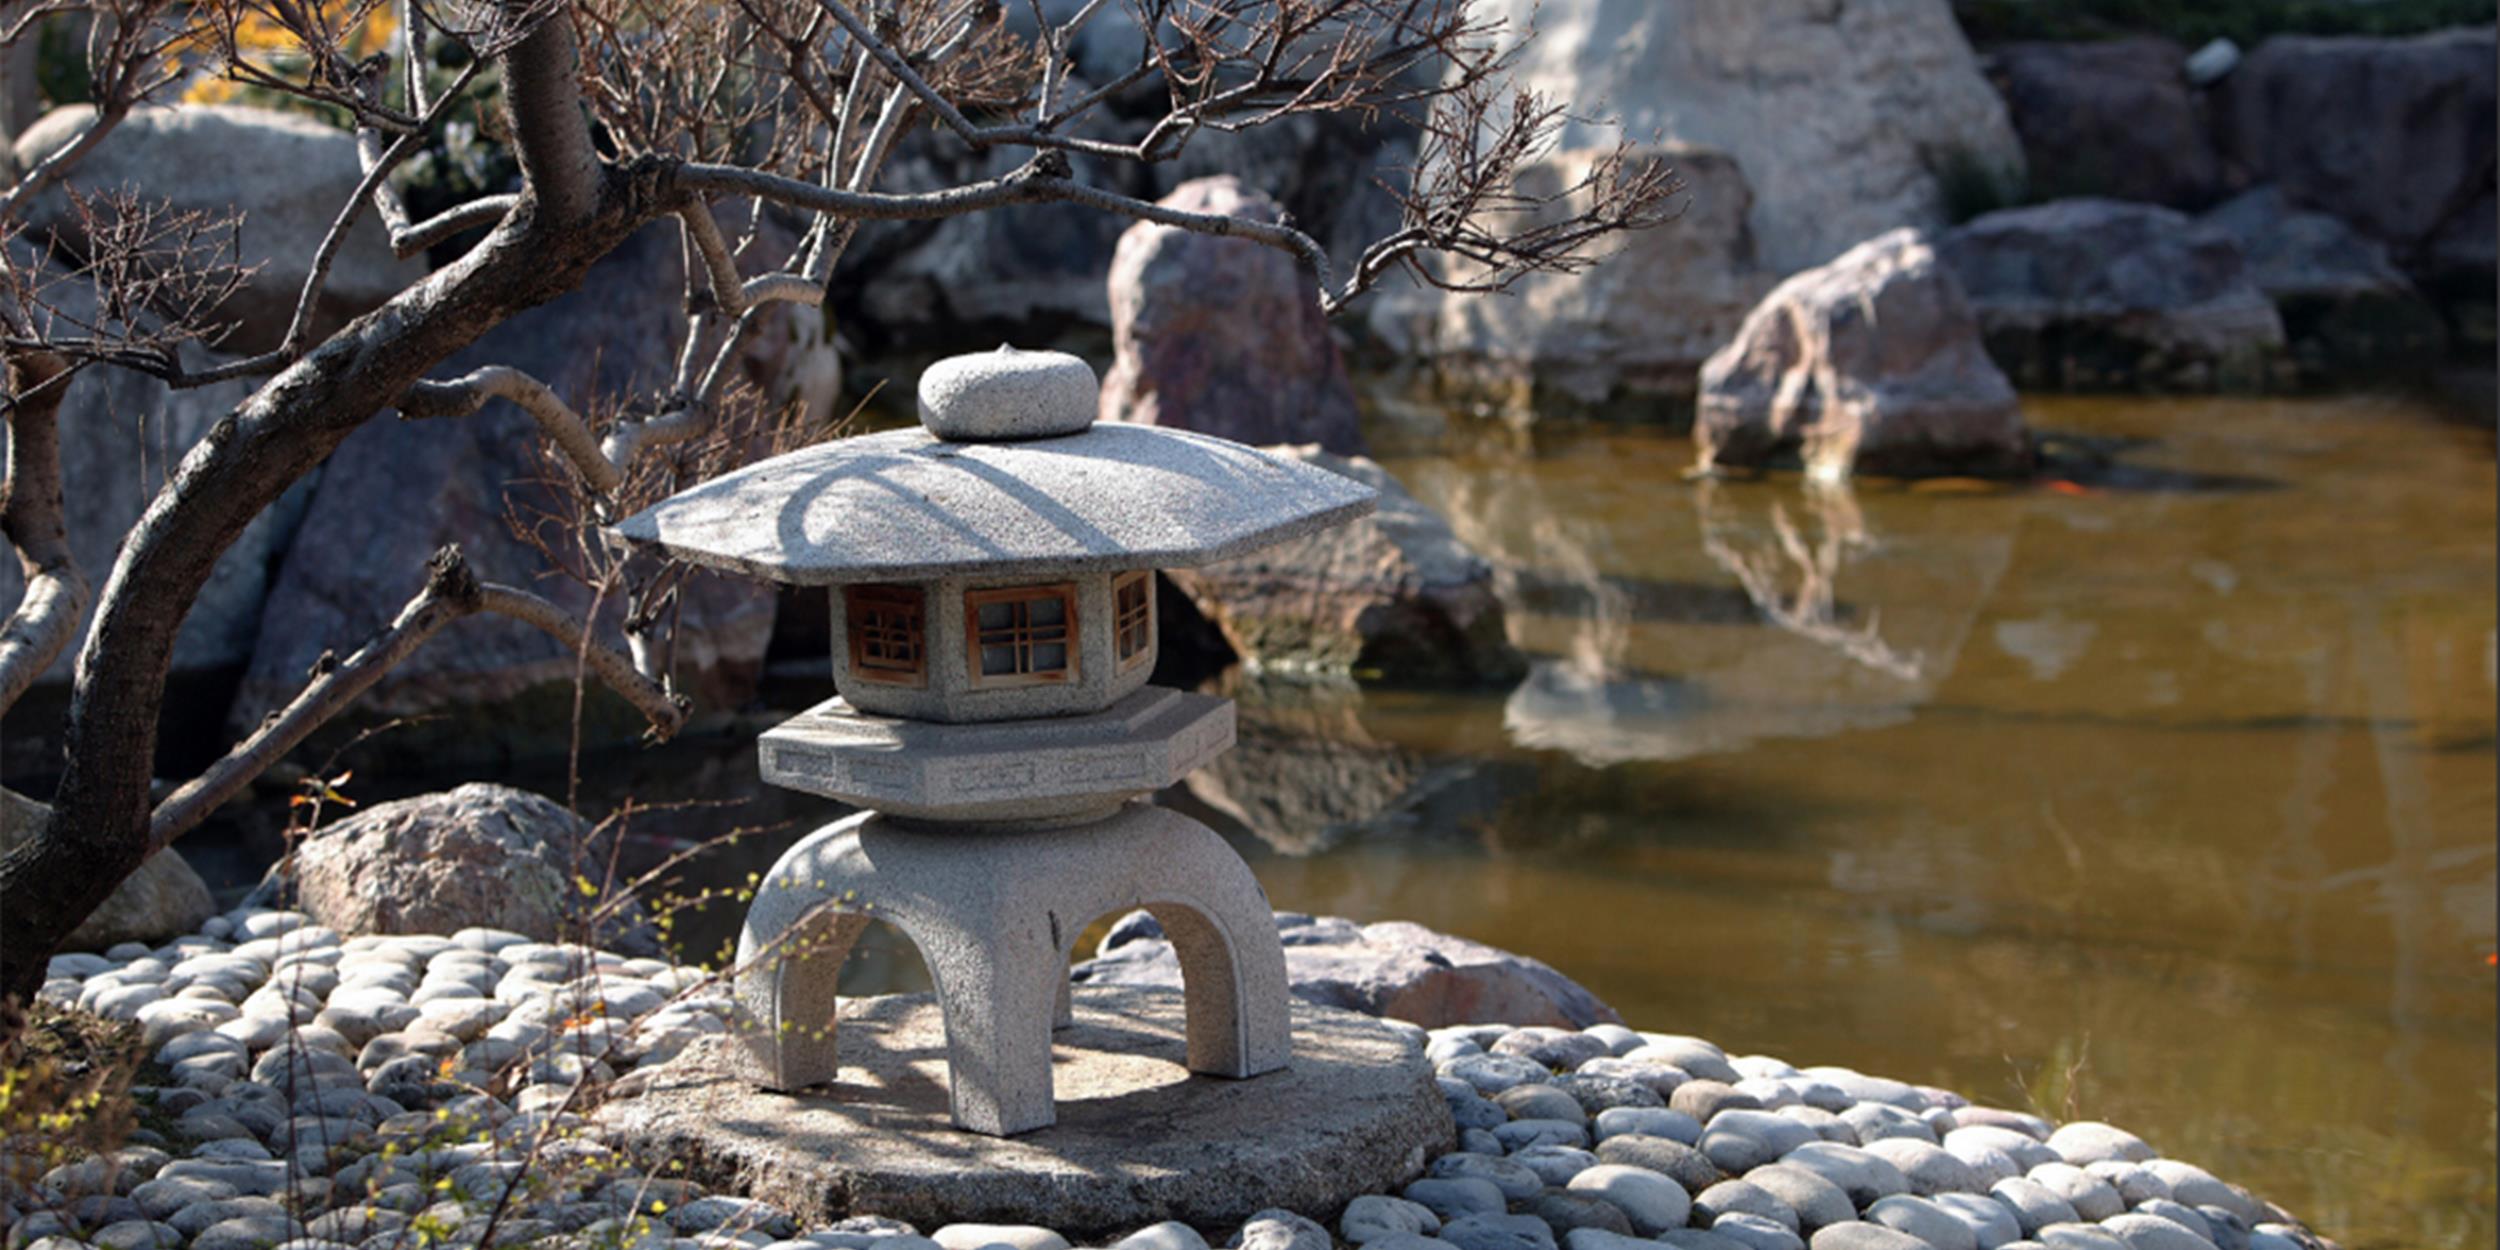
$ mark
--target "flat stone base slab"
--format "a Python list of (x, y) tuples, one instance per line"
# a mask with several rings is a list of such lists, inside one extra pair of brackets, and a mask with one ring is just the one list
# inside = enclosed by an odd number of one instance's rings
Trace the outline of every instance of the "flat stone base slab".
[(857, 1215), (886, 1215), (929, 1229), (955, 1222), (1039, 1224), (1075, 1238), (1107, 1237), (1172, 1218), (1206, 1229), (1230, 1228), (1267, 1206), (1328, 1218), (1358, 1194), (1396, 1189), (1454, 1143), (1452, 1123), (1415, 1030), (1353, 1013), (1295, 1002), (1293, 1063), (1285, 1070), (1239, 1081), (1189, 1074), (1179, 992), (1125, 987), (1076, 987), (1073, 1025), (1053, 1035), (1057, 1124), (1009, 1139), (956, 1130), (949, 1121), (944, 1042), (937, 1005), (926, 994), (844, 1000), (840, 1025), (842, 1060), (839, 1083), (797, 1096), (765, 1092), (732, 1075), (724, 1037), (635, 1075), (597, 1114), (600, 1134), (650, 1167), (681, 1162), (681, 1176), (780, 1206), (806, 1225)]

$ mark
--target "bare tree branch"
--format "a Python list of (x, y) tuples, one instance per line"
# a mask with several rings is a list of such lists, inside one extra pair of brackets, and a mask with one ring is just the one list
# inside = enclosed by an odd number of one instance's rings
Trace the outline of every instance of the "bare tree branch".
[(487, 366), (455, 379), (417, 381), (401, 398), (397, 407), (405, 418), (428, 419), (474, 415), (491, 397), (509, 400), (533, 417), (546, 437), (594, 490), (602, 494), (613, 492), (624, 479), (620, 464), (604, 453), (588, 424), (544, 383), (519, 370), (505, 366)]
[(520, 200), (516, 194), (499, 194), (481, 197), (447, 210), (428, 220), (416, 223), (392, 234), (391, 243), (394, 253), (402, 258), (418, 255), (438, 243), (467, 230), (493, 226), (502, 220)]
[(635, 705), (650, 721), (650, 736), (664, 740), (684, 725), (688, 705), (641, 676), (625, 657), (590, 640), (586, 622), (547, 599), (515, 588), (476, 581), (456, 547), (444, 547), (430, 560), (426, 585), (382, 632), (344, 660), (319, 667), (304, 690), (204, 773), (180, 787), (156, 807), (149, 820), (150, 848), (157, 851), (190, 830), (450, 623), (479, 614), (503, 615), (538, 628), (582, 657), (588, 669)]
[(65, 360), (53, 353), (22, 351), (9, 354), (8, 377), (12, 402), (8, 415), (10, 437), (5, 484), (0, 484), (0, 529), (17, 553), (26, 588), (19, 606), (0, 630), (0, 712), (12, 707), (75, 636), (90, 598), (90, 589), (70, 550), (65, 519), (57, 431), (58, 406), (73, 373)]

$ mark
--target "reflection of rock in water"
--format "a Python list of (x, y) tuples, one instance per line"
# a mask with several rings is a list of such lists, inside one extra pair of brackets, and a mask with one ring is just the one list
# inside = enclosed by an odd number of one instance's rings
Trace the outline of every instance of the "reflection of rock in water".
[(1452, 835), (1482, 824), (1509, 789), (1525, 781), (1516, 771), (1483, 761), (1437, 756), (1378, 740), (1361, 724), (1361, 692), (1351, 686), (1244, 682), (1228, 692), (1238, 700), (1237, 743), (1182, 783), (1190, 796), (1241, 827), (1280, 854), (1300, 857), (1321, 852), (1353, 835), (1422, 831)]
[[(2012, 540), (2003, 534), (1928, 533), (1879, 541), (1846, 487), (1815, 488), (1800, 495), (1775, 486), (1722, 487), (1705, 481), (1694, 490), (1702, 553), (1734, 580), (1766, 631), (1695, 622), (1663, 639), (1669, 650), (1642, 666), (1629, 651), (1621, 591), (1593, 587), (1590, 613), (1561, 658), (1540, 663), (1505, 707), (1505, 727), (1519, 745), (1566, 751), (1590, 765), (1727, 752), (1767, 738), (1812, 737), (1897, 723), (1928, 698), (1952, 670), (1972, 622), (2009, 561)], [(1641, 675), (1651, 665), (1673, 668), (1673, 680)], [(1852, 601), (1845, 611), (1837, 593), (1846, 574)]]

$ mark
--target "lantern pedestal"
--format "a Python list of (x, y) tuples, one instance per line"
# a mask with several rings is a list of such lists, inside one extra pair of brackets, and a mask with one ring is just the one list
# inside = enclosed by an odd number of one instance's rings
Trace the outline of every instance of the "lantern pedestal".
[(1066, 827), (999, 831), (925, 826), (871, 813), (834, 823), (801, 840), (765, 875), (747, 915), (738, 950), (737, 1027), (747, 1042), (751, 1077), (770, 1090), (789, 1092), (832, 1082), (838, 1074), (836, 981), (843, 960), (871, 917), (892, 924), (912, 941), (931, 968), (943, 1016), (953, 1120), (960, 1128), (1003, 1137), (1054, 1123), (1051, 1030), (1069, 1021), (1068, 969), (1077, 937), (1096, 918), (1147, 908), (1161, 922), (1183, 964), (1188, 1070), (1199, 1074), (1240, 1079), (1283, 1068), (1290, 1057), (1287, 974), (1268, 901), (1245, 862), (1212, 830), (1168, 810), (1137, 802), (1095, 822)]
[(1295, 1047), (1291, 1066), (1250, 1081), (1193, 1076), (1181, 992), (1134, 987), (1078, 985), (1073, 995), (1073, 1024), (1046, 1037), (1059, 1101), (1055, 1125), (1010, 1138), (964, 1133), (950, 1119), (944, 1013), (928, 994), (844, 999), (841, 1064), (831, 1083), (793, 1094), (761, 1090), (732, 1064), (745, 1047), (721, 1034), (628, 1078), (634, 1085), (598, 1111), (601, 1133), (648, 1167), (769, 1202), (811, 1228), (859, 1214), (885, 1215), (929, 1230), (956, 1222), (1039, 1224), (1094, 1246), (1167, 1218), (1209, 1229), (1235, 1227), (1261, 1209), (1334, 1212), (1358, 1194), (1393, 1192), (1453, 1144), (1454, 1127), (1414, 1026), (1296, 1001), (1290, 1007)]

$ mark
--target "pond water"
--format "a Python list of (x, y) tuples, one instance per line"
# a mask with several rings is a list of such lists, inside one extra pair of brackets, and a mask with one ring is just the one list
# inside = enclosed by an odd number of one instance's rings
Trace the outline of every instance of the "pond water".
[[(1536, 664), (1519, 689), (1455, 693), (1224, 682), (1241, 703), (1240, 747), (1168, 798), (1228, 832), (1281, 908), (1414, 921), (1545, 959), (1591, 987), (1638, 1027), (1704, 1035), (1731, 1047), (1949, 1086), (1984, 1101), (2115, 1122), (2288, 1206), (2349, 1247), (2488, 1246), (2495, 1235), (2495, 643), (2495, 476), (2492, 426), (2448, 424), (2409, 400), (2030, 400), (2068, 468), (2022, 487), (1951, 481), (1814, 490), (1793, 478), (1690, 484), (1684, 439), (1618, 427), (1540, 425), (1532, 431), (1408, 410), (1374, 429), (1386, 465), (1500, 566), (1514, 635)], [(734, 734), (598, 762), (584, 796), (753, 798), (741, 812), (685, 815), (645, 827), (826, 819), (830, 806), (757, 789), (749, 725)], [(796, 836), (782, 831), (702, 859), (695, 882), (733, 886)], [(909, 952), (869, 947), (851, 988), (912, 984)], [(699, 955), (734, 931), (734, 906), (713, 905), (682, 930)], [(825, 691), (785, 684), (775, 703), (800, 707)]]

